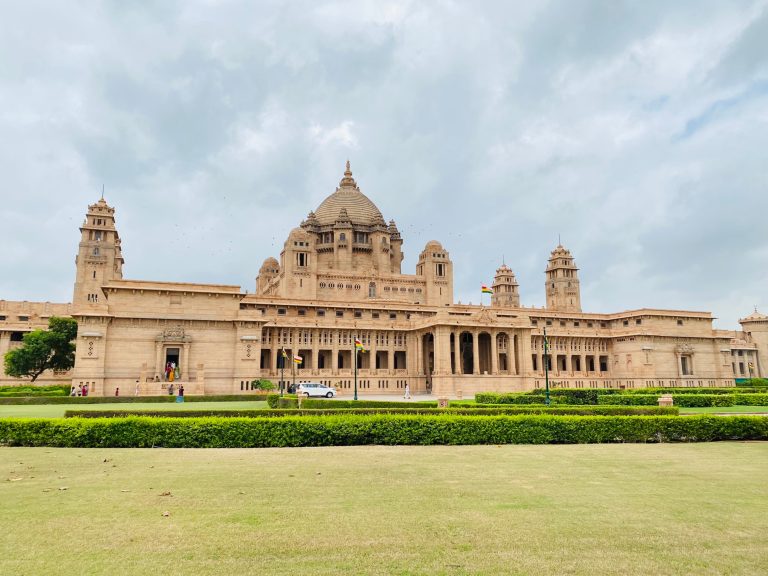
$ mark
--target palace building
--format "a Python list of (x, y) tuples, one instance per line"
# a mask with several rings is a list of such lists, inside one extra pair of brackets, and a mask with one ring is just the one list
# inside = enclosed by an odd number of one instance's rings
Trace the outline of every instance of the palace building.
[[(176, 365), (175, 384), (183, 384), (188, 394), (238, 394), (250, 390), (253, 379), (279, 380), (283, 349), (289, 358), (301, 356), (302, 364), (286, 364), (286, 381), (295, 368), (297, 382), (315, 381), (333, 385), (343, 394), (352, 390), (355, 357), (360, 393), (400, 394), (407, 383), (412, 391), (451, 396), (486, 391), (521, 391), (544, 387), (544, 359), (548, 361), (551, 382), (574, 388), (705, 386), (730, 386), (736, 378), (768, 376), (768, 317), (756, 312), (740, 320), (742, 331), (716, 330), (710, 312), (644, 309), (605, 314), (582, 312), (578, 269), (573, 254), (560, 244), (551, 251), (544, 277), (546, 308), (521, 307), (518, 280), (505, 263), (496, 270), (489, 306), (456, 304), (453, 297), (453, 264), (449, 253), (437, 240), (425, 244), (412, 275), (402, 271), (404, 241), (394, 220), (387, 221), (373, 202), (359, 189), (348, 164), (338, 187), (288, 235), (279, 258), (267, 257), (258, 271), (253, 294), (236, 286), (123, 279), (124, 260), (113, 208), (102, 198), (87, 209), (77, 253), (73, 301), (69, 304), (0, 301), (0, 354), (21, 343), (24, 332), (46, 326), (50, 315), (72, 316), (79, 322), (75, 368), (66, 374), (46, 374), (38, 383), (89, 384), (92, 394), (112, 395), (117, 387), (129, 395), (138, 383), (141, 394), (163, 394), (167, 388), (167, 365)], [(354, 339), (360, 340), (367, 351), (355, 354)], [(544, 356), (544, 329), (548, 336), (550, 355)], [(3, 375), (1, 384), (22, 382)]]

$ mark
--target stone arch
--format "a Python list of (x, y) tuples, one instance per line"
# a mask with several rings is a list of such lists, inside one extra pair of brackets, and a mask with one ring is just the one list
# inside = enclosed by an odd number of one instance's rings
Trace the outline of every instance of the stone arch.
[(473, 347), (474, 343), (474, 335), (470, 332), (462, 332), (459, 336), (459, 344), (460, 374), (473, 374), (474, 370), (474, 351)]
[(480, 375), (485, 373), (490, 374), (492, 373), (491, 355), (491, 335), (487, 332), (480, 332), (478, 335), (478, 364)]

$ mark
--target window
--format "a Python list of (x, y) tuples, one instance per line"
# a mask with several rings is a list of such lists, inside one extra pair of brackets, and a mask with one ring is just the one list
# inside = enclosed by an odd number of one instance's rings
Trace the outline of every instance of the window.
[(683, 324), (683, 320), (679, 319), (677, 321), (677, 325), (680, 326), (684, 325)]
[(355, 232), (354, 235), (354, 241), (357, 243), (368, 243), (368, 233), (362, 232)]
[(531, 323), (533, 326), (537, 326), (538, 325), (538, 321), (536, 319), (532, 319), (531, 322)]
[(378, 312), (373, 312), (372, 314), (372, 318), (375, 319), (379, 319), (380, 316)]
[(574, 321), (574, 327), (578, 327), (580, 326), (580, 322), (578, 321)]
[(344, 314), (343, 311), (339, 310), (337, 310), (335, 314), (337, 318), (338, 317), (343, 317)]
[(607, 322), (600, 322), (600, 328), (607, 328)]
[(296, 260), (298, 268), (299, 267), (304, 267), (308, 266), (309, 255), (306, 253), (302, 252), (298, 252), (296, 255)]
[(552, 326), (552, 321), (550, 320), (546, 320), (546, 325), (548, 326)]
[(357, 309), (354, 313), (354, 317), (357, 318), (361, 318), (362, 316), (362, 312), (358, 310)]
[(339, 234), (339, 241), (341, 242), (345, 242), (346, 240), (346, 236), (343, 232)]
[(321, 309), (319, 309), (316, 311), (316, 315), (319, 317), (324, 317), (325, 315), (325, 310)]
[(100, 253), (100, 249), (97, 247), (96, 246), (93, 250), (93, 255), (98, 256)]
[(23, 341), (23, 332), (11, 332), (10, 339), (11, 342), (19, 342)]
[(636, 325), (640, 325), (642, 324), (642, 320), (640, 319), (636, 319), (636, 322), (635, 320)]
[(565, 327), (566, 326), (566, 322), (561, 320), (559, 323), (561, 327)]
[(101, 241), (102, 239), (102, 231), (95, 231), (94, 237), (96, 241)]
[(593, 328), (593, 322), (588, 322), (587, 325), (588, 328)]
[(286, 315), (286, 309), (282, 308), (278, 308), (277, 313), (279, 315)]
[(299, 309), (298, 311), (298, 315), (301, 316), (305, 316), (306, 314), (306, 310), (304, 309)]
[(376, 296), (376, 286), (375, 282), (370, 282), (369, 285), (369, 292), (368, 294), (369, 298), (375, 298)]
[(682, 355), (680, 359), (681, 365), (681, 372), (683, 376), (688, 376), (693, 374), (693, 370), (692, 359), (690, 355)]
[(397, 314), (395, 313), (389, 313), (389, 319), (393, 320), (397, 318)]
[(6, 316), (4, 315), (0, 315), (0, 321), (4, 321), (6, 320)]
[(436, 269), (436, 276), (440, 277), (444, 277), (445, 275), (445, 264), (441, 263), (438, 263), (435, 265)]
[(19, 317), (18, 315), (18, 320), (23, 322), (29, 320), (29, 316), (24, 315), (20, 315)]
[(629, 321), (628, 320), (624, 320), (623, 322), (623, 326), (627, 326), (629, 325)]

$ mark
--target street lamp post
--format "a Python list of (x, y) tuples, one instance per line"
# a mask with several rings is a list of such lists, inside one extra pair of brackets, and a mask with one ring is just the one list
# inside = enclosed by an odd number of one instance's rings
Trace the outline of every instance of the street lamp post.
[(549, 382), (548, 374), (549, 356), (549, 345), (546, 332), (546, 327), (543, 328), (544, 340), (544, 360), (545, 382), (545, 403), (548, 407), (550, 405)]

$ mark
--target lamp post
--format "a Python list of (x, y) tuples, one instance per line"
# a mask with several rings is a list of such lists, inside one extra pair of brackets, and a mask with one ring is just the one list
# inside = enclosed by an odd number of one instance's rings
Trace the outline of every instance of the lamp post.
[(549, 345), (546, 332), (546, 327), (543, 328), (544, 340), (544, 360), (545, 382), (545, 403), (548, 407), (550, 405), (549, 382), (548, 373)]

